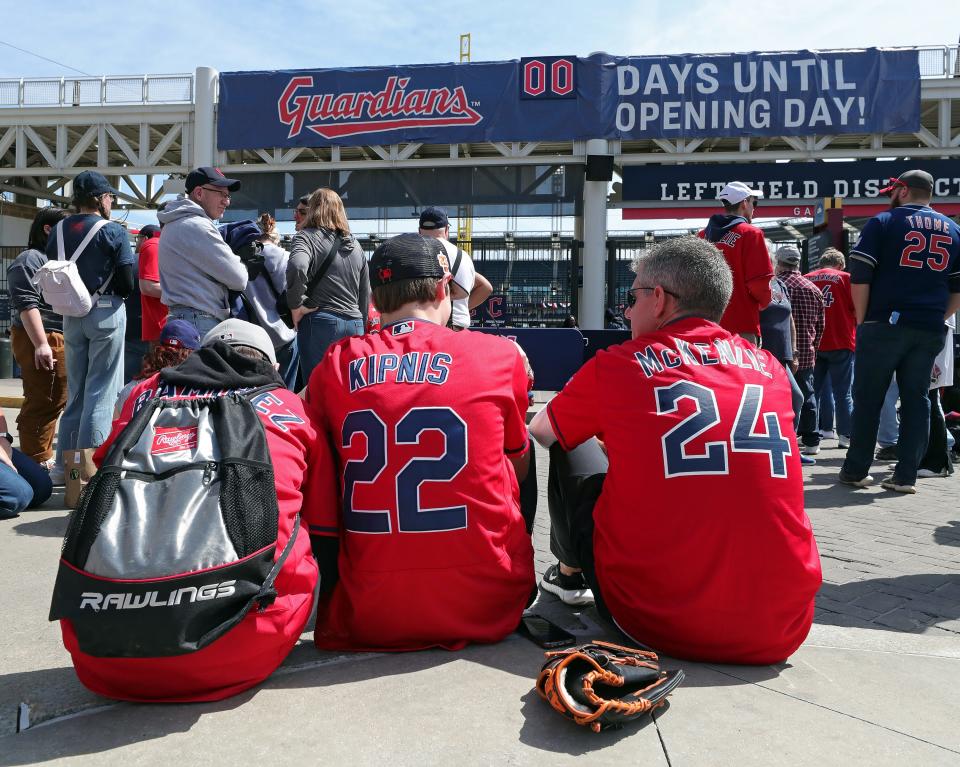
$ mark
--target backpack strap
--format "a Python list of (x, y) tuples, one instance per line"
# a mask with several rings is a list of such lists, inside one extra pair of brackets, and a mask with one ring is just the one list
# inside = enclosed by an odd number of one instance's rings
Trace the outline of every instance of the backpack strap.
[(65, 249), (63, 237), (63, 221), (58, 222), (56, 226), (57, 247), (58, 253), (58, 260), (67, 260), (75, 262), (96, 235), (109, 221), (102, 218), (94, 223), (69, 259), (65, 259)]
[(462, 249), (458, 247), (456, 256), (454, 264), (452, 270), (451, 275), (454, 280), (456, 280), (457, 274), (461, 264), (464, 253)]
[[(65, 249), (63, 237), (63, 221), (58, 222), (56, 226), (57, 260), (67, 260), (75, 262), (96, 235), (110, 221), (102, 218), (94, 223), (69, 259), (65, 259)], [(91, 305), (95, 303), (106, 290), (109, 286), (115, 273), (115, 269), (110, 274), (106, 280), (91, 296)]]

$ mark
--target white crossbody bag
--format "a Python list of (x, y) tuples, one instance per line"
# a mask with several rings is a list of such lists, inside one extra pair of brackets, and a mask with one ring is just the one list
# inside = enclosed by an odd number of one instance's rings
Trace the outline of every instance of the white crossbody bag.
[(94, 224), (69, 259), (65, 259), (65, 251), (63, 239), (62, 222), (58, 223), (55, 228), (57, 248), (57, 260), (48, 262), (38, 269), (33, 279), (33, 283), (41, 292), (44, 300), (55, 311), (65, 316), (74, 317), (84, 317), (89, 313), (92, 307), (112, 281), (113, 273), (91, 297), (80, 276), (76, 261), (102, 227), (109, 222), (103, 218)]

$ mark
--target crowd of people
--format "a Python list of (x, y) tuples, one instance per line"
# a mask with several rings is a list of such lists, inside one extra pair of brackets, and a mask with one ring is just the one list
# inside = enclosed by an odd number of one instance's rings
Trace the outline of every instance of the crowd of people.
[[(129, 687), (130, 657), (92, 658), (66, 618), (63, 633), (84, 684), (115, 697), (160, 700), (211, 699), (255, 684), (277, 666), (303, 628), (319, 578), (315, 643), (323, 649), (410, 650), (498, 641), (514, 630), (536, 593), (530, 532), (537, 505), (521, 500), (531, 481), (532, 441), (550, 451), (548, 502), (554, 563), (539, 584), (571, 606), (591, 604), (631, 641), (695, 660), (768, 664), (785, 660), (807, 636), (822, 575), (814, 535), (804, 510), (802, 461), (813, 461), (830, 430), (848, 451), (838, 481), (857, 487), (868, 485), (883, 402), (893, 377), (899, 385), (900, 418), (896, 468), (884, 488), (913, 493), (924, 453), (942, 447), (929, 430), (939, 404), (928, 392), (949, 319), (960, 307), (960, 227), (931, 208), (932, 177), (914, 170), (891, 182), (891, 210), (871, 219), (850, 255), (850, 272), (840, 251), (829, 251), (806, 277), (795, 247), (772, 248), (752, 222), (762, 195), (742, 182), (730, 182), (718, 196), (724, 208), (700, 234), (658, 244), (635, 259), (625, 315), (632, 340), (596, 353), (526, 426), (533, 373), (520, 347), (506, 339), (463, 331), (491, 288), (449, 238), (449, 221), (441, 208), (424, 209), (417, 231), (386, 240), (368, 261), (352, 235), (341, 198), (328, 188), (300, 197), (290, 255), (276, 246), (273, 217), (216, 227), (240, 183), (209, 167), (188, 174), (185, 194), (167, 204), (138, 244), (139, 266), (119, 225), (93, 226), (109, 217), (114, 191), (100, 174), (85, 171), (74, 183), (75, 215), (38, 214), (29, 248), (11, 269), (22, 275), (12, 303), (19, 314), (17, 360), (41, 386), (31, 387), (21, 417), (21, 446), (54, 473), (53, 426), (63, 407), (57, 446), (96, 448), (101, 465), (147, 406), (162, 399), (194, 400), (250, 391), (272, 455), (280, 534), (276, 538), (279, 600), (230, 645), (253, 665), (215, 663), (196, 677), (192, 655), (164, 657), (149, 665), (152, 689)], [(64, 317), (62, 335), (30, 280), (45, 254), (52, 259), (73, 256), (95, 306), (86, 318)], [(122, 394), (126, 305), (139, 288), (142, 364)], [(180, 428), (181, 450), (205, 449)], [(154, 452), (169, 454), (170, 427)], [(371, 308), (379, 317), (378, 332), (367, 332)], [(294, 533), (303, 524), (313, 557)], [(832, 400), (835, 425), (824, 422)], [(122, 593), (118, 607), (137, 600)]]

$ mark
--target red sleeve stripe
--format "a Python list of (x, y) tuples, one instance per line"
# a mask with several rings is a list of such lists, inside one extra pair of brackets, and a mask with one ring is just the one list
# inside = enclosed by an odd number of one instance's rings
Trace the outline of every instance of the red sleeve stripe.
[(529, 440), (525, 440), (522, 446), (518, 448), (514, 449), (505, 449), (505, 455), (514, 455), (521, 454), (527, 451), (529, 444)]
[(569, 452), (571, 449), (563, 435), (561, 430), (555, 419), (552, 408), (552, 403), (547, 403), (547, 414), (554, 432), (561, 446), (565, 451)]

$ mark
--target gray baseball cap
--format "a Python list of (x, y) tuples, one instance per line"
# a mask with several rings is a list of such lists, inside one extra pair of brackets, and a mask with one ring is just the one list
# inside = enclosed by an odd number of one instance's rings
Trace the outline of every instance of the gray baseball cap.
[(799, 266), (801, 259), (801, 255), (799, 251), (796, 247), (789, 245), (785, 245), (777, 249), (776, 254), (776, 259), (779, 263), (791, 266)]
[(266, 331), (259, 326), (239, 319), (233, 318), (223, 321), (208, 332), (201, 341), (202, 346), (208, 346), (218, 341), (222, 341), (232, 346), (240, 345), (251, 347), (263, 353), (272, 364), (276, 365), (277, 361), (274, 348)]

